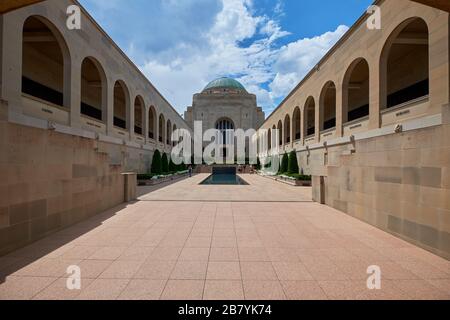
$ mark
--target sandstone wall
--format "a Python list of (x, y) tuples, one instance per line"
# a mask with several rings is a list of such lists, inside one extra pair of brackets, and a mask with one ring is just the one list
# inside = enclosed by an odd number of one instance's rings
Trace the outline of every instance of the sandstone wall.
[[(308, 166), (307, 152), (299, 152), (299, 165), (307, 173), (313, 174), (313, 190), (314, 200), (328, 205), (431, 251), (450, 260), (450, 126), (447, 121), (443, 125), (396, 134), (356, 141), (354, 145), (349, 144), (310, 151)], [(323, 186), (321, 190), (321, 178)]]
[(2, 103), (0, 107), (0, 255), (37, 240), (51, 233), (80, 221), (124, 202), (125, 189), (122, 165), (111, 164), (109, 155), (101, 151), (95, 140), (89, 139), (8, 123), (6, 106)]

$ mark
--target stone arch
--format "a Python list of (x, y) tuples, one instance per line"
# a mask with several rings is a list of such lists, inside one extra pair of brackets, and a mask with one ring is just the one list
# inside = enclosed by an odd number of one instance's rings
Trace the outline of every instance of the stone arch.
[(165, 139), (166, 123), (164, 115), (161, 113), (159, 117), (159, 141), (160, 143), (164, 143)]
[(145, 108), (145, 104), (144, 100), (142, 96), (138, 95), (135, 99), (134, 106), (134, 116), (135, 114), (134, 123), (134, 133), (140, 135), (144, 135), (144, 128)]
[(152, 104), (149, 108), (148, 121), (148, 138), (156, 140), (156, 136), (157, 120), (157, 113), (155, 108)]
[(166, 137), (166, 143), (167, 145), (171, 145), (172, 128), (172, 124), (170, 119), (167, 120)]
[(279, 138), (278, 140), (280, 148), (283, 144), (283, 124), (281, 120), (279, 120), (277, 129), (278, 129)]
[(315, 99), (311, 96), (307, 98), (304, 109), (304, 124), (305, 132), (303, 133), (305, 137), (315, 136), (315, 130), (316, 132), (315, 123), (316, 114), (315, 111), (316, 108), (315, 103)]
[(291, 118), (289, 114), (288, 113), (285, 117), (284, 122), (284, 142), (285, 144), (289, 144), (291, 141)]
[(343, 90), (342, 100), (343, 110), (343, 123), (345, 123), (369, 116), (370, 86), (370, 74), (369, 65), (366, 59), (362, 58), (355, 59), (348, 68), (344, 77), (342, 90)]
[(130, 118), (129, 114), (130, 108), (130, 97), (128, 89), (124, 81), (120, 80), (117, 80), (114, 85), (114, 102), (113, 106), (114, 118), (114, 126), (118, 128), (126, 130), (130, 128)]
[(293, 115), (292, 123), (293, 127), (293, 140), (296, 141), (300, 140), (301, 138), (301, 112), (300, 107), (297, 106), (294, 110)]
[(332, 129), (336, 127), (336, 84), (332, 81), (328, 81), (323, 87), (320, 97), (319, 105), (320, 111), (319, 116), (320, 114), (320, 131)]
[(27, 18), (24, 22), (22, 32), (22, 93), (57, 106), (63, 107), (70, 111), (71, 69), (71, 55), (67, 44), (62, 34), (54, 24), (47, 19), (41, 16), (34, 15)]
[(80, 111), (81, 115), (89, 117), (99, 121), (106, 122), (107, 96), (107, 79), (103, 68), (99, 61), (93, 57), (87, 57), (83, 59), (81, 66), (80, 104)]
[(429, 33), (429, 29), (426, 21), (418, 17), (412, 17), (402, 22), (398, 26), (390, 35), (384, 45), (380, 58), (380, 110), (388, 109), (429, 95)]

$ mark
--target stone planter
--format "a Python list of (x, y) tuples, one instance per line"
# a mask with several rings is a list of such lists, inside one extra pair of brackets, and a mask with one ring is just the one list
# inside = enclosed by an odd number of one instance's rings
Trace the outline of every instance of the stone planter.
[(173, 181), (180, 179), (184, 177), (188, 176), (187, 172), (186, 174), (174, 175), (174, 176), (159, 178), (160, 179), (142, 180), (138, 180), (138, 186), (153, 186), (161, 184), (166, 182)]
[(291, 185), (292, 186), (307, 187), (311, 187), (312, 185), (312, 181), (306, 181), (289, 179), (284, 177), (276, 176), (268, 176), (260, 175), (263, 177), (268, 178), (272, 180), (280, 182)]

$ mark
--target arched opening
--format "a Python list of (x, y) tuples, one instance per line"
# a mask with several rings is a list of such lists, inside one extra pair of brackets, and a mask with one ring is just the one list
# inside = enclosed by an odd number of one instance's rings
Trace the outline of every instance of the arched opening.
[(321, 127), (320, 130), (327, 130), (332, 129), (336, 127), (336, 87), (334, 82), (330, 81), (325, 84), (322, 90), (320, 101), (320, 117), (321, 121), (320, 123)]
[(226, 159), (227, 155), (228, 148), (225, 146), (232, 145), (234, 141), (234, 131), (235, 127), (234, 123), (231, 119), (225, 118), (217, 120), (215, 128), (219, 131), (219, 132), (222, 144), (224, 147), (222, 152), (222, 156)]
[(279, 136), (279, 146), (282, 146), (283, 144), (283, 125), (281, 120), (279, 120), (278, 125), (278, 129), (277, 127), (279, 134), (278, 132)]
[(369, 116), (369, 65), (365, 59), (358, 59), (351, 64), (344, 78), (343, 87), (343, 123), (352, 121)]
[(391, 108), (398, 105), (427, 96), (429, 93), (429, 32), (428, 27), (425, 21), (419, 18), (412, 18), (401, 24), (391, 35), (384, 47), (380, 62), (381, 64), (380, 87), (382, 109)]
[(221, 135), (223, 139), (223, 144), (225, 144), (226, 145), (231, 143), (232, 142), (232, 138), (227, 134), (227, 130), (234, 130), (235, 128), (233, 121), (229, 119), (225, 118), (226, 119), (221, 119), (216, 122), (216, 130), (219, 130)]
[(172, 125), (170, 120), (167, 121), (167, 126), (166, 143), (167, 145), (171, 145), (172, 129)]
[(90, 57), (88, 57), (83, 60), (81, 70), (81, 107), (80, 111), (83, 116), (86, 116), (94, 119), (100, 121), (104, 120), (103, 110), (105, 110), (107, 95), (106, 78), (103, 69), (98, 61)]
[(149, 111), (149, 116), (148, 114), (149, 119), (148, 120), (149, 128), (148, 137), (151, 139), (155, 139), (156, 135), (156, 124), (157, 126), (156, 119), (157, 119), (156, 115), (156, 111), (154, 107), (155, 106), (150, 106)]
[(278, 131), (276, 125), (273, 125), (272, 130), (271, 144), (271, 148), (276, 148), (278, 143), (277, 138), (280, 134), (281, 133), (276, 131)]
[(134, 128), (134, 132), (139, 135), (143, 135), (144, 133), (144, 125), (143, 121), (145, 116), (145, 104), (142, 97), (141, 96), (137, 96), (135, 100), (134, 108), (135, 120)]
[(269, 127), (267, 135), (268, 139), (268, 150), (271, 150), (272, 148), (272, 132), (270, 128)]
[(304, 118), (305, 124), (305, 135), (307, 138), (315, 135), (315, 101), (313, 97), (309, 97), (306, 102), (305, 107), (305, 113), (304, 111), (305, 117)]
[(62, 36), (54, 25), (49, 21), (43, 17), (31, 16), (25, 22), (23, 28), (22, 65), (22, 93), (54, 105), (70, 109), (70, 98), (64, 94), (70, 91), (70, 56), (68, 48)]
[[(177, 129), (177, 127), (174, 123), (173, 127), (173, 131), (171, 132), (175, 132)], [(172, 145), (175, 147), (178, 142), (177, 141), (173, 141)]]
[(296, 107), (293, 114), (293, 129), (295, 141), (297, 141), (301, 139), (301, 112), (299, 107)]
[(159, 118), (159, 142), (163, 143), (164, 142), (165, 124), (165, 119), (162, 113)]
[(129, 107), (129, 97), (127, 88), (123, 81), (116, 81), (114, 88), (114, 126), (126, 130), (129, 126), (129, 117), (128, 113)]
[(291, 123), (290, 116), (288, 115), (286, 115), (284, 122), (284, 134), (285, 144), (289, 144), (291, 141)]

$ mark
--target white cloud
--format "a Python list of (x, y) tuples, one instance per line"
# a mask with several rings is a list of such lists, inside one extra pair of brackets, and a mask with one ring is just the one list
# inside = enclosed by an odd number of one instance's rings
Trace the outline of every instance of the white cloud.
[[(282, 30), (276, 22), (264, 16), (254, 16), (251, 9), (252, 3), (247, 0), (223, 0), (223, 7), (220, 13), (216, 16), (213, 26), (202, 36), (207, 39), (207, 43), (201, 47), (194, 44), (183, 43), (165, 52), (157, 57), (152, 57), (143, 64), (142, 68), (144, 72), (181, 112), (191, 101), (193, 93), (199, 92), (209, 81), (221, 76), (234, 76), (244, 84), (250, 92), (256, 93), (262, 106), (273, 105), (269, 92), (261, 88), (261, 84), (269, 82), (274, 78), (270, 68), (276, 60), (277, 50), (273, 46), (274, 41), (288, 34)], [(264, 36), (260, 39), (255, 40), (246, 46), (239, 46), (240, 42), (250, 39), (260, 34)], [(165, 56), (171, 59), (161, 58)]]
[(334, 31), (312, 38), (307, 38), (296, 41), (284, 46), (279, 50), (277, 60), (273, 67), (276, 73), (274, 80), (270, 85), (273, 98), (278, 98), (286, 96), (298, 83), (319, 61), (328, 51), (347, 31), (349, 27), (341, 25)]
[[(181, 114), (192, 101), (192, 95), (200, 91), (209, 81), (222, 76), (233, 76), (244, 84), (248, 91), (257, 95), (259, 104), (269, 113), (275, 108), (277, 102), (284, 98), (341, 36), (349, 29), (345, 26), (340, 26), (335, 30), (313, 38), (300, 39), (281, 47), (276, 42), (290, 33), (282, 29), (276, 19), (283, 16), (283, 0), (278, 0), (274, 9), (275, 19), (255, 13), (253, 0), (155, 0), (150, 3), (146, 0), (135, 0), (126, 7), (117, 8), (117, 4), (123, 0), (81, 0), (94, 10), (119, 42), (147, 76)], [(142, 20), (139, 11), (152, 8), (152, 18)], [(129, 27), (121, 28), (125, 22)], [(151, 34), (144, 30), (152, 30)]]

